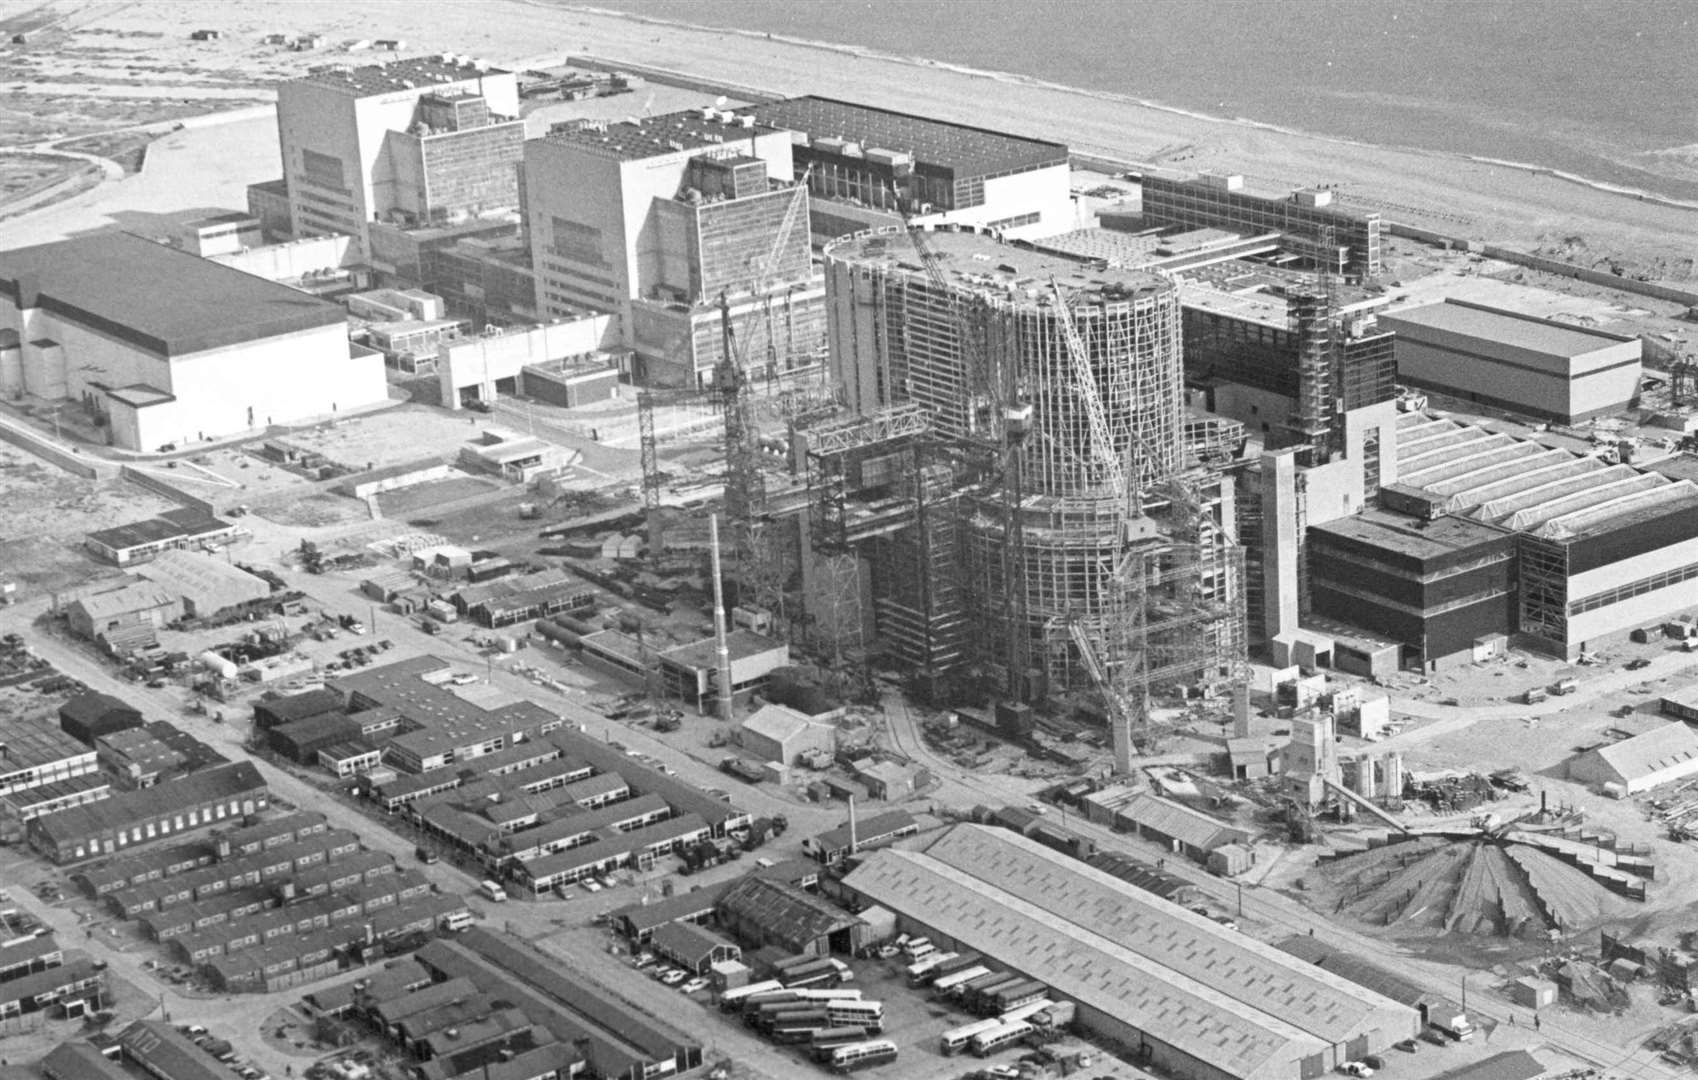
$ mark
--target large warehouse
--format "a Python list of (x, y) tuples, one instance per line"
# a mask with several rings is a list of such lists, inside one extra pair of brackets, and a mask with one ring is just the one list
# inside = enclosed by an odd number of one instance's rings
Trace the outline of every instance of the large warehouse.
[(342, 308), (312, 296), (127, 233), (113, 232), (0, 252), (0, 395), (78, 401), (107, 418), (112, 445), (141, 452), (335, 414), (388, 400), (381, 356), (352, 356)]
[(1449, 298), (1443, 302), (1380, 316), (1383, 325), (1396, 333), (1394, 352), (1400, 381), (1475, 402), (1566, 425), (1623, 410), (1636, 395), (1641, 374), (1642, 343), (1638, 339)]
[(921, 851), (888, 849), (877, 852), (843, 881), (863, 901), (896, 911), (903, 929), (925, 933), (941, 946), (972, 948), (1012, 971), (1049, 984), (1052, 996), (1077, 1002), (1080, 1024), (1165, 1070), (1199, 1080), (1310, 1080), (1345, 1062), (1414, 1035), (1420, 1025), (1415, 1011), (1009, 831), (974, 825), (957, 825)]

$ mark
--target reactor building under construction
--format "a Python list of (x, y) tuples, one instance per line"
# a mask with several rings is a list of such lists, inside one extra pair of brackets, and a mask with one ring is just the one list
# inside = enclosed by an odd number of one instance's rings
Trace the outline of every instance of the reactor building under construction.
[(839, 240), (825, 251), (831, 357), (853, 417), (806, 434), (810, 484), (825, 496), (816, 502), (813, 545), (858, 556), (877, 635), (892, 652), (922, 670), (945, 671), (970, 666), (1005, 679), (1007, 695), (1025, 700), (1092, 683), (1134, 709), (1154, 681), (1227, 678), (1243, 649), (1242, 560), (1233, 543), (1231, 480), (1203, 466), (1207, 448), (1196, 441), (1211, 425), (1186, 419), (1179, 291), (1170, 279), (1150, 271), (1103, 268), (966, 232), (890, 231)]

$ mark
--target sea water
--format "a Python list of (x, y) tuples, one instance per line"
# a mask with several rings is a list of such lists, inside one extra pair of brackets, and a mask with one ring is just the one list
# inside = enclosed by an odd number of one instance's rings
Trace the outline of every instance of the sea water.
[(589, 0), (586, 5), (696, 25), (852, 46), (894, 56), (925, 59), (1117, 94), (1215, 116), (1361, 141), (1536, 165), (1593, 181), (1687, 200), (1698, 199), (1698, 2), (1688, 0), (936, 0)]

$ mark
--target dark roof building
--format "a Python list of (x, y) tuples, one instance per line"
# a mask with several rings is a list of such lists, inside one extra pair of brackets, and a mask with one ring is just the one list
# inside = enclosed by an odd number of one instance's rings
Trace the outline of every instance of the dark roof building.
[(61, 1042), (41, 1061), (41, 1070), (48, 1080), (133, 1080), (116, 1061), (105, 1056), (97, 1046), (87, 1041)]
[[(132, 451), (247, 432), (266, 425), (314, 418), (386, 400), (381, 357), (371, 351), (353, 353), (346, 332), (346, 314), (338, 305), (214, 261), (124, 232), (102, 232), (0, 253), (0, 323), (30, 327), (31, 341), (21, 343), (26, 362), (6, 373), (3, 386), (8, 395), (20, 390), (51, 400), (89, 400), (106, 419), (112, 445)], [(115, 555), (125, 548), (96, 539), (96, 551)], [(143, 550), (167, 537), (139, 537)]]
[(857, 953), (868, 924), (829, 901), (789, 884), (750, 875), (738, 881), (723, 895), (716, 909), (721, 926), (754, 947), (776, 945), (794, 954), (824, 956), (832, 952)]
[(236, 525), (196, 509), (181, 507), (162, 512), (157, 517), (87, 534), (85, 544), (97, 555), (121, 567), (144, 561), (163, 550), (180, 549), (200, 544), (226, 543), (234, 539), (240, 531)]
[(91, 747), (98, 736), (140, 726), (144, 720), (139, 710), (117, 698), (103, 693), (89, 692), (69, 698), (59, 709), (60, 726), (63, 731)]
[(99, 1010), (105, 978), (85, 955), (77, 954), (65, 963), (0, 983), (0, 1020), (56, 1008), (64, 1015), (74, 1017)]
[(291, 722), (329, 714), (341, 714), (344, 706), (344, 696), (328, 689), (320, 688), (293, 695), (264, 698), (253, 705), (255, 728), (267, 729)]
[[(346, 325), (346, 313), (337, 305), (127, 232), (104, 232), (0, 253), (0, 294), (22, 308), (35, 306), (161, 357), (189, 354), (317, 327)], [(158, 287), (161, 281), (173, 282), (170, 289)]]
[(758, 122), (799, 133), (791, 154), (798, 179), (808, 169), (810, 191), (828, 211), (830, 198), (880, 210), (939, 217), (944, 222), (983, 226), (1004, 231), (1029, 228), (1037, 236), (1071, 228), (1068, 183), (1069, 152), (1065, 145), (824, 97), (806, 96), (753, 107)]
[(26, 832), (30, 845), (55, 863), (63, 864), (114, 852), (129, 846), (233, 820), (264, 808), (269, 802), (267, 783), (252, 763), (242, 762), (204, 770), (167, 784), (119, 794), (100, 802), (75, 807), (29, 821)]
[(444, 979), (467, 977), (485, 991), (509, 1000), (561, 1042), (576, 1046), (581, 1039), (593, 1073), (611, 1080), (640, 1080), (652, 1070), (684, 1072), (702, 1064), (702, 1047), (668, 1025), (596, 989), (514, 939), (476, 927), (452, 940), (436, 940), (417, 952), (417, 959)]
[(842, 861), (850, 852), (852, 845), (858, 852), (886, 845), (919, 832), (919, 826), (913, 815), (905, 811), (890, 811), (856, 821), (853, 827), (848, 823), (810, 838), (804, 842), (804, 850), (823, 863), (832, 864)]
[(126, 1059), (159, 1080), (228, 1080), (229, 1075), (216, 1060), (166, 1022), (141, 1020), (132, 1024), (119, 1035), (119, 1041)]

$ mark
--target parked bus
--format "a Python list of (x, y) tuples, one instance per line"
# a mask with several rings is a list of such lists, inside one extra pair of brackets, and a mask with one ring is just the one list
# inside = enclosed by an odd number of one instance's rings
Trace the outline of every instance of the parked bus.
[(951, 952), (935, 952), (923, 958), (906, 966), (906, 974), (910, 986), (918, 986), (923, 985), (927, 979), (928, 974), (949, 960), (956, 958), (958, 954)]
[(964, 1003), (969, 1010), (981, 1015), (996, 1014), (1002, 1010), (987, 1007), (985, 1002), (994, 1000), (994, 995), (1004, 990), (1027, 981), (1024, 977), (1003, 971), (998, 978), (989, 981), (977, 982), (969, 986), (963, 996)]
[(826, 1003), (826, 1011), (833, 1025), (857, 1025), (865, 1027), (875, 1033), (883, 1033), (883, 1002), (871, 1001), (840, 1001)]
[(833, 1050), (828, 1062), (833, 1071), (845, 1073), (894, 1061), (898, 1055), (898, 1049), (895, 1043), (887, 1040), (877, 1040), (841, 1046)]
[(1048, 992), (1048, 986), (1039, 980), (1029, 980), (981, 995), (981, 1011), (998, 1015), (1002, 1015), (1022, 1005), (1044, 998)]
[(1007, 971), (991, 971), (972, 979), (953, 984), (948, 991), (950, 996), (960, 998), (965, 1001), (971, 1000), (972, 995), (978, 988), (1003, 982), (1012, 977)]
[[(833, 1026), (826, 1009), (821, 1008), (791, 1010), (763, 1016), (756, 1026), (762, 1033), (775, 1034), (780, 1030), (806, 1028), (810, 1031), (823, 1029)], [(795, 1041), (806, 1041), (806, 1039), (796, 1039)]]
[(973, 1036), (970, 1043), (971, 1050), (976, 1056), (983, 1057), (989, 1056), (1006, 1046), (1019, 1042), (1026, 1035), (1033, 1030), (1033, 1026), (1025, 1021), (1003, 1022), (999, 1021), (998, 1026)]
[(773, 991), (783, 990), (782, 984), (776, 980), (767, 980), (727, 990), (720, 998), (719, 1004), (722, 1011), (730, 1012), (740, 1008), (743, 1001), (753, 996)]
[(945, 1031), (941, 1038), (941, 1048), (944, 1055), (952, 1055), (968, 1047), (975, 1036), (1002, 1027), (1003, 1021), (997, 1017), (978, 1021)]
[(806, 1043), (811, 1043), (816, 1034), (831, 1027), (830, 1021), (821, 1014), (816, 1018), (787, 1021), (774, 1026), (770, 1034), (772, 1041), (782, 1045), (792, 1045)]
[(838, 987), (836, 988), (808, 988), (792, 991), (803, 1000), (819, 1001), (859, 1000), (862, 996), (863, 991), (857, 988)]
[(823, 1063), (829, 1060), (833, 1051), (840, 1047), (866, 1041), (868, 1033), (865, 1029), (857, 1026), (850, 1025), (834, 1027), (816, 1031), (813, 1036), (810, 1045), (810, 1055), (815, 1062)]
[(935, 992), (944, 995), (950, 994), (959, 987), (974, 980), (991, 974), (991, 969), (981, 964), (976, 965), (936, 978), (931, 984)]

